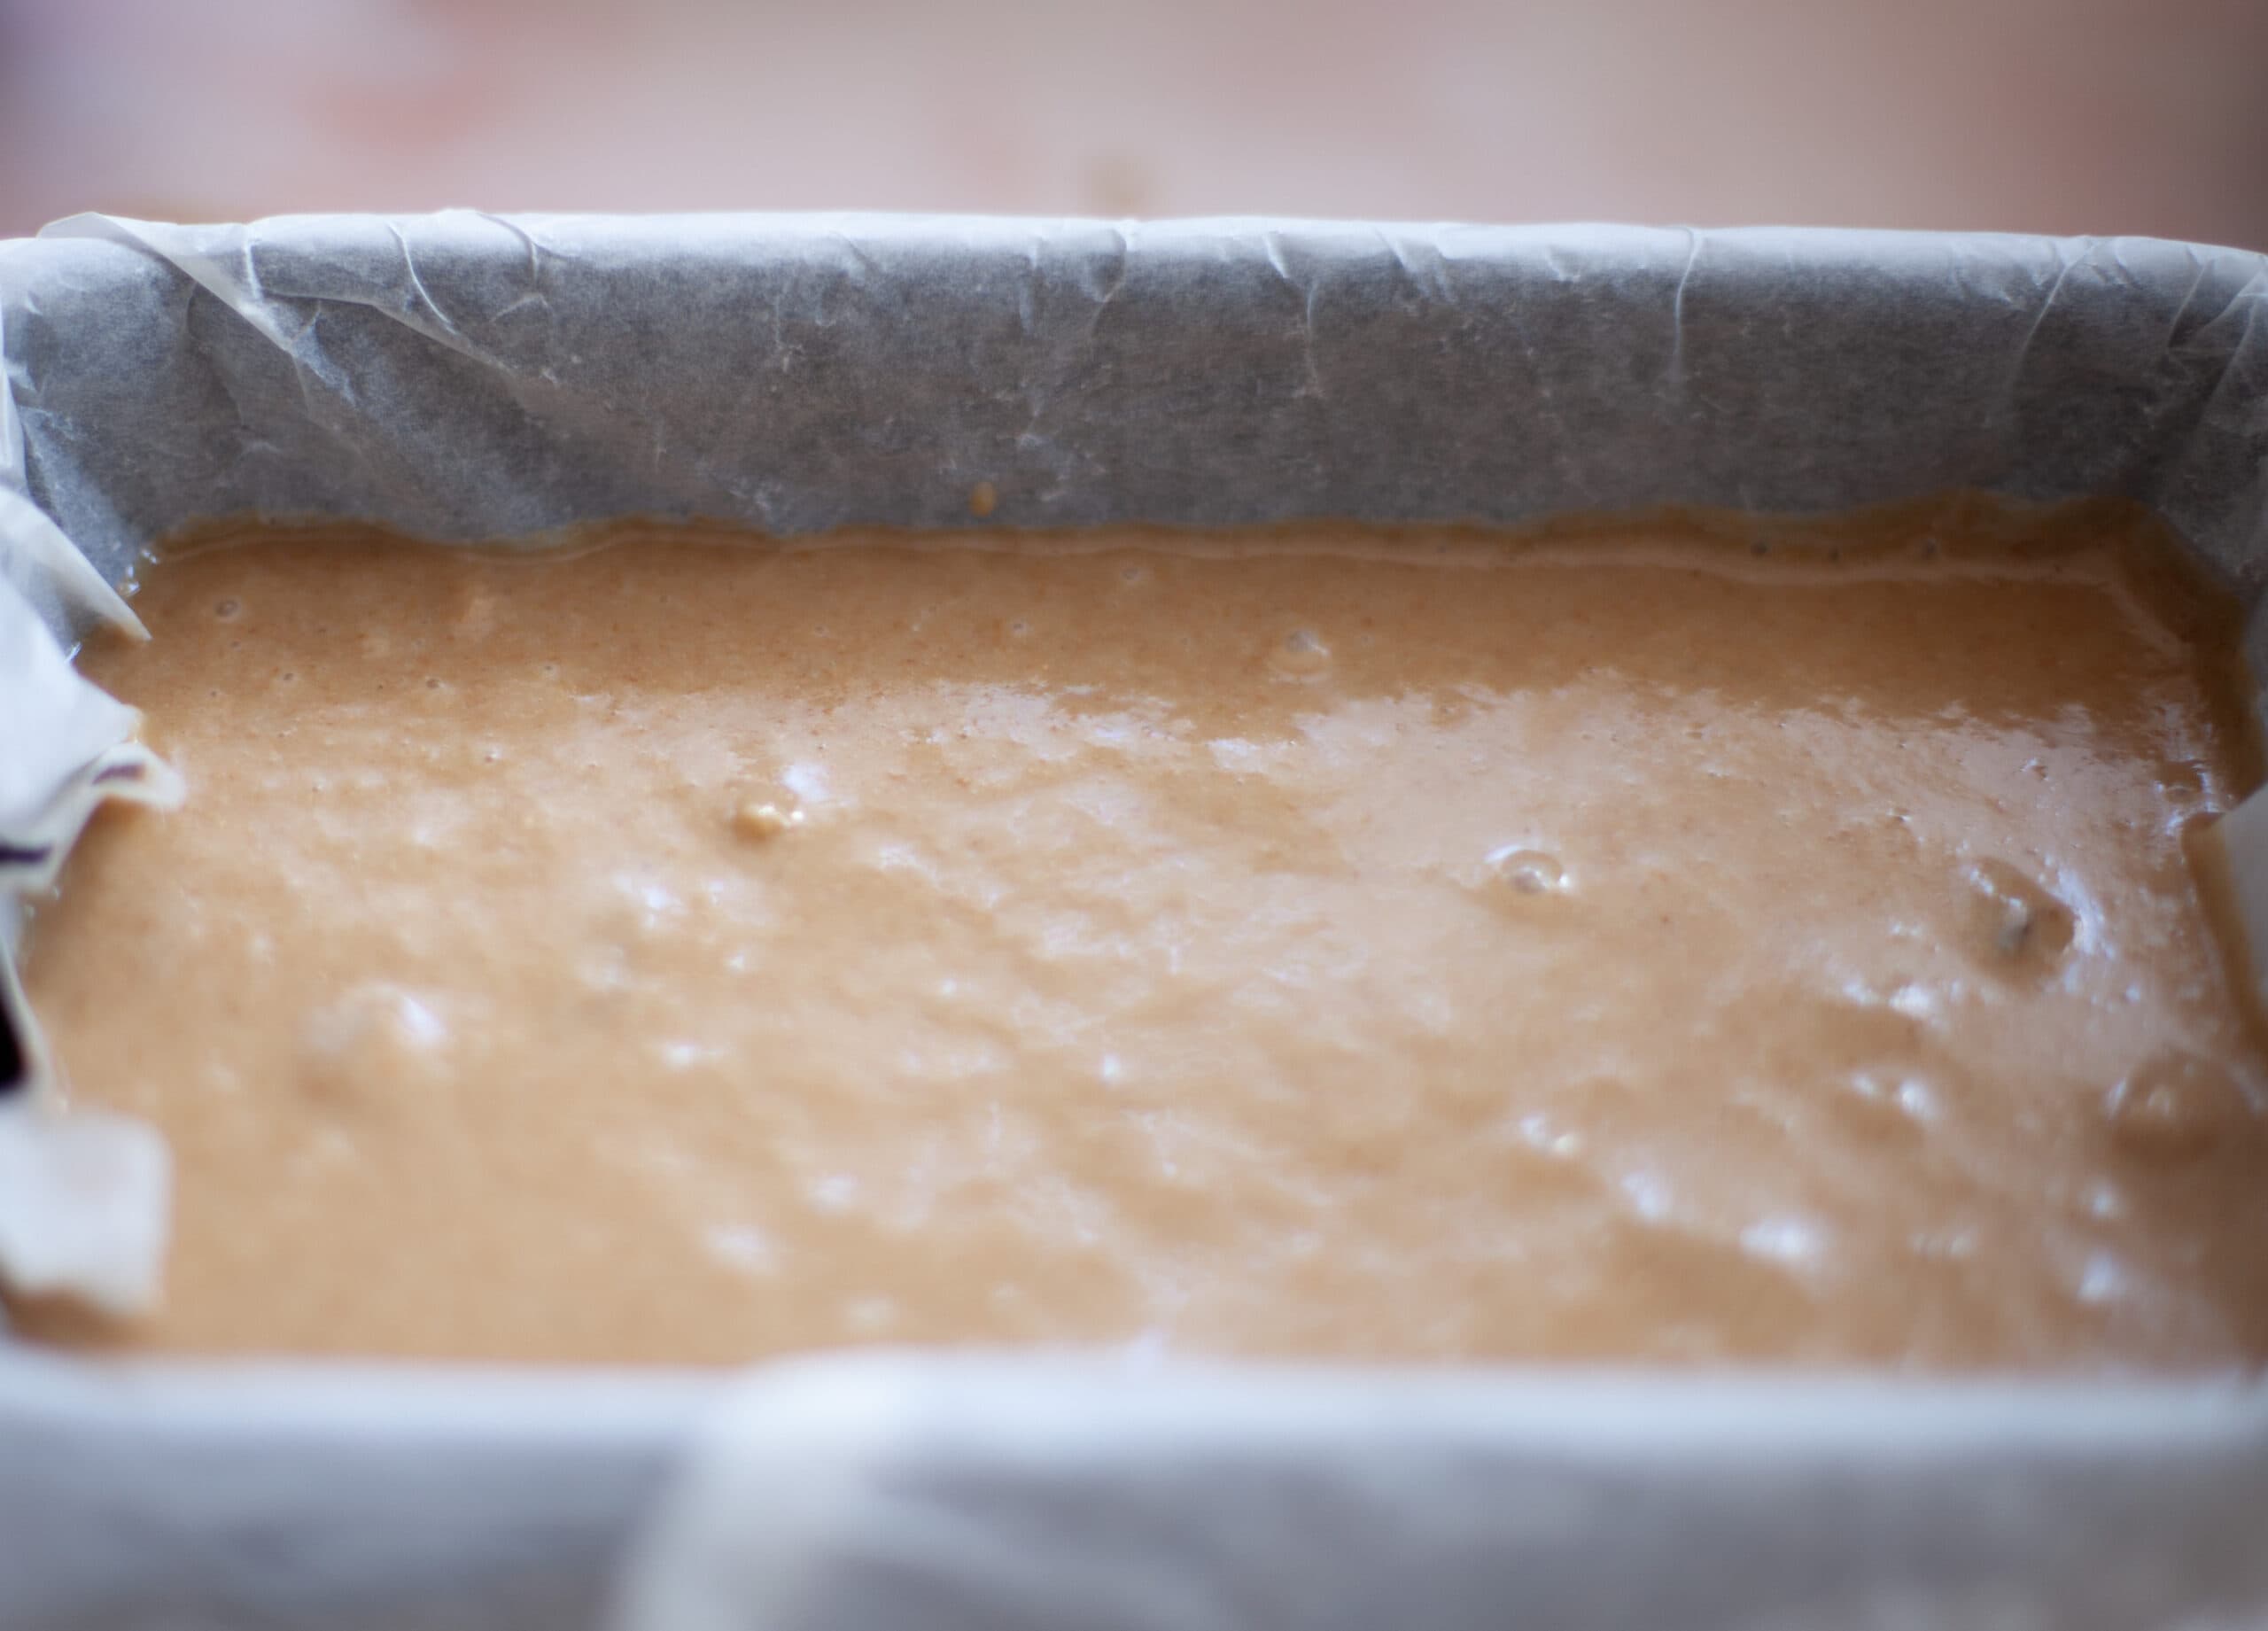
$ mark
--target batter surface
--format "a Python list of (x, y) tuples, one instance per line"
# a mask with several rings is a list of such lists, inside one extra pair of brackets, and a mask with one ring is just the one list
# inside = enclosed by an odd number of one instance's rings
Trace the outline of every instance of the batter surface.
[(2200, 909), (2183, 833), (2254, 781), (2225, 610), (2157, 566), (2124, 510), (2024, 514), (1960, 504), (1808, 529), (1669, 519), (1579, 527), (1521, 541), (1423, 529), (1199, 537), (1134, 531), (967, 548), (880, 534), (807, 549), (640, 526), (571, 557), (439, 551), (355, 531), (256, 532), (154, 568), (136, 603), (156, 639), (84, 656), (188, 780), (179, 813), (105, 812), (33, 927), (28, 984), (77, 1096), (156, 1120), (179, 1155), (177, 1236), (163, 1313), (105, 1340), (172, 1350), (711, 1362), (851, 1342), (1103, 1342), (1240, 1354), (2199, 1367), (2268, 1356), (2268, 1178), (2261, 1069)]

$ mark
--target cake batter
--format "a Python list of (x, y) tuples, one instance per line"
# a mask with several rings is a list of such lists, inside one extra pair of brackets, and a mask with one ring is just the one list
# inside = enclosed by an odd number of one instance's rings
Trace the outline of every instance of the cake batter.
[(143, 1325), (90, 1332), (32, 1309), (31, 1332), (164, 1351), (716, 1362), (843, 1343), (1073, 1343), (1270, 1355), (2198, 1368), (2268, 1355), (2268, 1189), (2261, 1065), (2206, 930), (2184, 837), (2255, 781), (2227, 609), (2167, 568), (2147, 524), (2105, 506), (2039, 514), (1961, 502), (1809, 527), (1689, 518), (1581, 524), (1518, 540), (1425, 528), (1192, 535), (1140, 530), (953, 542), (879, 533), (798, 548), (685, 528), (619, 526), (573, 555), (433, 549), (349, 527), (245, 530), (156, 566), (135, 602), (155, 641), (89, 649), (86, 672), (133, 704), (190, 788), (180, 812), (105, 812), (31, 928), (28, 987), (76, 1096), (159, 1122), (178, 1154), (178, 1220), (165, 1309)]

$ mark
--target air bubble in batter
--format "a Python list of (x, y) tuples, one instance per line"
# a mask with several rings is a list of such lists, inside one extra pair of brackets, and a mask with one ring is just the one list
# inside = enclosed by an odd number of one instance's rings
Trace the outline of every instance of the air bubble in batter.
[(1270, 653), (1270, 665), (1281, 677), (1311, 680), (1330, 670), (1332, 654), (1320, 636), (1311, 630), (1301, 629), (1289, 633)]
[(1562, 893), (1566, 886), (1565, 869), (1556, 857), (1542, 850), (1510, 844), (1492, 852), (1487, 858), (1491, 882), (1496, 888), (1513, 897), (1541, 897)]
[(382, 1099), (392, 1090), (445, 1070), (450, 1030), (433, 1008), (414, 993), (381, 981), (355, 984), (330, 1002), (315, 1007), (305, 1017), (300, 1029), (299, 1060), (300, 1080), (310, 1090), (330, 1098)]
[(2120, 1082), (2105, 1099), (2105, 1112), (2114, 1142), (2121, 1152), (2143, 1161), (2170, 1165), (2195, 1161), (2249, 1134), (2257, 1123), (2257, 1113), (2233, 1076), (2223, 1065), (2186, 1050), (2171, 1049), (2152, 1055)]
[(2021, 869), (2000, 859), (1984, 859), (1969, 866), (1965, 875), (1971, 892), (1970, 939), (1975, 954), (1988, 966), (2017, 977), (2045, 978), (2056, 970), (2073, 944), (2077, 928), (2077, 915), (2061, 898)]

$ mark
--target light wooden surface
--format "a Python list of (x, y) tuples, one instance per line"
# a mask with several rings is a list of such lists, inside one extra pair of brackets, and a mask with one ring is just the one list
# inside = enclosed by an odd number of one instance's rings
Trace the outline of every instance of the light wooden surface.
[(1500, 220), (1612, 218), (1717, 224), (1761, 221), (2152, 233), (2268, 247), (2268, 0), (1404, 0), (1394, 5), (1334, 1), (856, 0), (796, 5), (743, 0), (0, 0), (0, 233), (82, 208), (200, 219), (297, 209), (873, 207), (1146, 214), (1249, 212)]

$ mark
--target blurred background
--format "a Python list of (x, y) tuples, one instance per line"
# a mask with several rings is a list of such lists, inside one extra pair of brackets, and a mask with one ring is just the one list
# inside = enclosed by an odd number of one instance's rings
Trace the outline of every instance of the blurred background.
[(858, 207), (1122, 214), (1266, 213), (1495, 221), (1601, 218), (1707, 224), (1780, 222), (2144, 233), (2268, 247), (2268, 0), (0, 0), (0, 236), (85, 208), (169, 219), (230, 219), (290, 210), (812, 208)]

